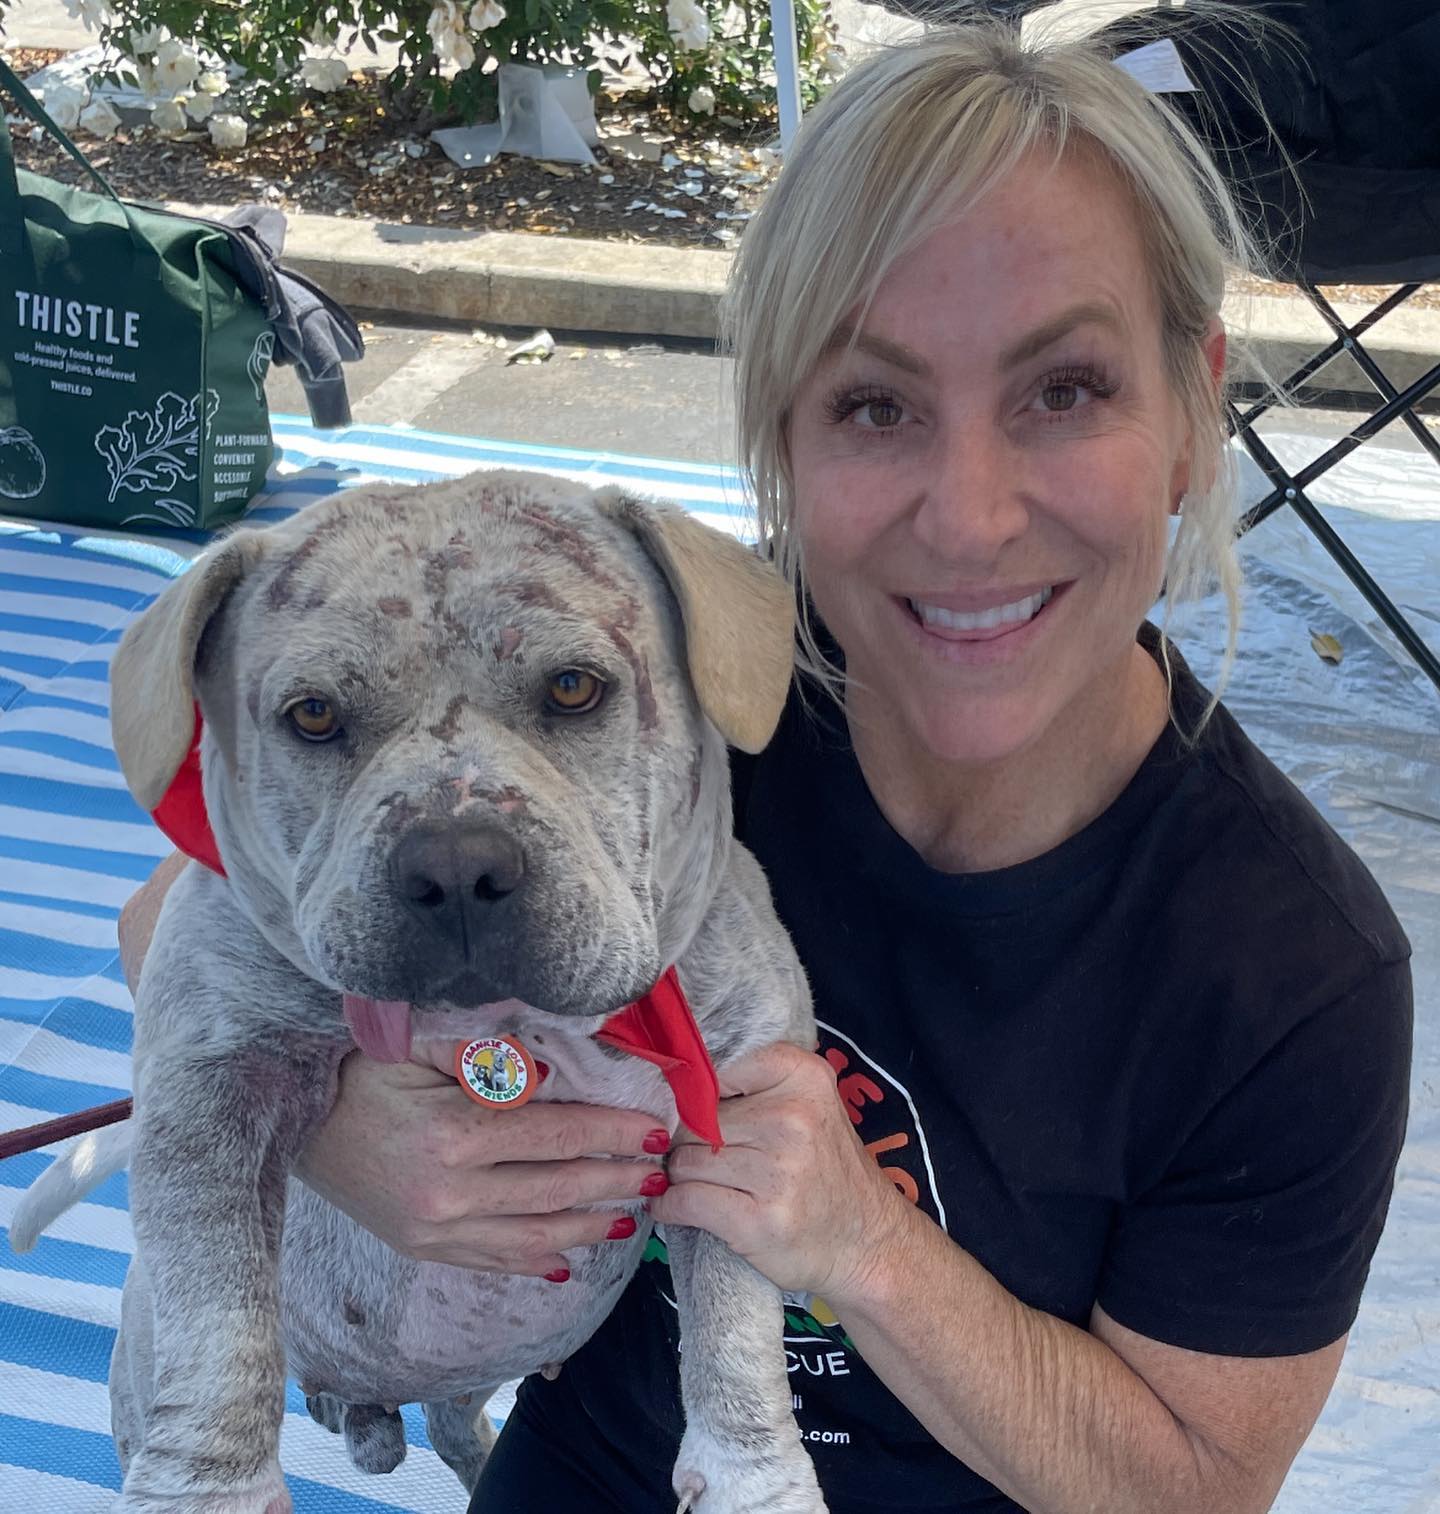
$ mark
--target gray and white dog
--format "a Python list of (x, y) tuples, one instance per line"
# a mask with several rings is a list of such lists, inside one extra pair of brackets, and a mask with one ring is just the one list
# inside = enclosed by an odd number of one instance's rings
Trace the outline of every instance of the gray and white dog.
[[(537, 1097), (643, 1109), (674, 1131), (675, 1101), (657, 1069), (593, 1039), (600, 1024), (675, 965), (717, 1068), (777, 1039), (814, 1045), (808, 990), (753, 858), (732, 840), (726, 742), (758, 751), (780, 718), (791, 666), (791, 598), (778, 577), (741, 546), (673, 508), (527, 474), (491, 473), (418, 488), (370, 488), (321, 502), (273, 529), (236, 532), (209, 552), (126, 632), (112, 669), (115, 750), (136, 799), (153, 811), (183, 765), (201, 708), (203, 793), (226, 876), (190, 864), (168, 894), (136, 995), (133, 1120), (54, 1163), (16, 1215), (11, 1240), (23, 1248), (67, 1205), (128, 1161), (136, 1243), (111, 1372), (112, 1421), (125, 1478), (116, 1514), (288, 1514), (277, 1448), (287, 1364), (362, 1467), (389, 1471), (405, 1452), (398, 1403), (423, 1402), (433, 1445), (469, 1489), (489, 1448), (485, 1400), (498, 1383), (563, 1362), (597, 1328), (636, 1269), (650, 1228), (638, 1200), (615, 1207), (639, 1221), (635, 1237), (570, 1251), (568, 1285), (419, 1262), (396, 1253), (290, 1175), (297, 1154), (331, 1106), (350, 1035), (401, 1058), (411, 1037), (512, 1036), (539, 1050), (549, 1070)], [(791, 1414), (778, 1291), (710, 1234), (671, 1228), (667, 1238), (684, 1344), (681, 1370), (686, 1428), (673, 1478), (681, 1506), (707, 1514), (816, 1514), (825, 1507)]]

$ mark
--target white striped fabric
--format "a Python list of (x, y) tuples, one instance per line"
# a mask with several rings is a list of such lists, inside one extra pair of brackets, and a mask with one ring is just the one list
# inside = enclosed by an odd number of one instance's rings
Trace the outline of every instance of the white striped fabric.
[[(107, 663), (124, 628), (194, 556), (204, 539), (191, 533), (143, 539), (0, 519), (0, 1131), (121, 1097), (129, 1090), (130, 1002), (119, 967), (113, 927), (121, 905), (170, 847), (126, 793), (110, 746)], [(132, 1247), (123, 1174), (74, 1209), (24, 1258), (0, 1246), (0, 1509), (43, 1514), (100, 1514), (108, 1508), (120, 1478), (109, 1432), (105, 1384), (123, 1277)], [(276, 417), (275, 430), (284, 455), (250, 520), (268, 523), (339, 489), (378, 479), (419, 482), (494, 467), (535, 469), (677, 501), (717, 526), (745, 535), (747, 513), (735, 474), (717, 467), (358, 426), (322, 435), (295, 418)], [(340, 1442), (311, 1422), (292, 1384), (281, 1449), (298, 1514), (443, 1514), (463, 1507), (459, 1486), (428, 1445), (419, 1412), (406, 1411), (411, 1453), (398, 1472), (372, 1479), (351, 1469)], [(0, 1162), (0, 1231), (4, 1233), (19, 1195), (52, 1158), (47, 1151)]]

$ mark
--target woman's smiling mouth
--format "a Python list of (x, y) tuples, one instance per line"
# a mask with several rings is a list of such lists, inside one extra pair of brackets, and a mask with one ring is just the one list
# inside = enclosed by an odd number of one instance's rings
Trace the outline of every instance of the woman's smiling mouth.
[(1047, 584), (1030, 591), (1018, 590), (1008, 599), (981, 608), (962, 610), (916, 598), (906, 598), (904, 602), (913, 620), (927, 632), (946, 641), (991, 641), (1012, 635), (1033, 623), (1056, 594), (1057, 585)]

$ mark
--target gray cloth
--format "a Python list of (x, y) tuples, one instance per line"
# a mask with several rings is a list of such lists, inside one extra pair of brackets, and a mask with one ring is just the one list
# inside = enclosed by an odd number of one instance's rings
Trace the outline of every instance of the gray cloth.
[(275, 338), (274, 362), (295, 366), (307, 398), (312, 422), (319, 428), (333, 428), (349, 424), (351, 417), (343, 364), (364, 356), (364, 339), (349, 312), (315, 283), (279, 263), (287, 226), (282, 212), (260, 205), (246, 205), (234, 210), (219, 223), (229, 232), (236, 257), (236, 276), (264, 307)]

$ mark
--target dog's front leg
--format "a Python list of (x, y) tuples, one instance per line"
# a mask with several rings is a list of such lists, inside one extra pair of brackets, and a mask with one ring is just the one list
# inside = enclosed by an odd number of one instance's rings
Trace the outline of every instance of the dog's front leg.
[(152, 1371), (135, 1418), (144, 1427), (114, 1514), (291, 1514), (278, 1460), (278, 1438), (284, 1403), (285, 1363), (279, 1324), (278, 1266), (288, 1173), (298, 1146), (322, 1111), (330, 1079), (323, 1057), (296, 1056), (289, 1045), (283, 1058), (242, 1046), (222, 1059), (202, 1061), (187, 1057), (147, 1057), (137, 1080), (136, 1123), (130, 1174), (131, 1207), (139, 1255), (152, 1293)]
[(812, 1463), (803, 1448), (793, 1414), (783, 1346), (783, 1309), (779, 1291), (713, 1234), (686, 1227), (667, 1227), (665, 1236), (681, 1325), (681, 1384), (687, 1425), (673, 1476), (681, 1514), (824, 1514), (825, 1506)]

